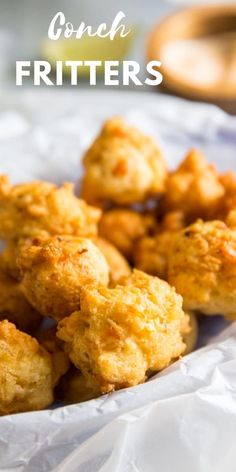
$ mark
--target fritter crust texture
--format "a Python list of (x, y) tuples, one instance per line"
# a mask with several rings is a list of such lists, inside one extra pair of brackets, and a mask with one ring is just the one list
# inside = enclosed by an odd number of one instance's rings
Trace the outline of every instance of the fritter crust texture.
[(92, 377), (85, 377), (79, 370), (72, 366), (65, 376), (63, 376), (56, 390), (58, 398), (65, 403), (78, 403), (90, 400), (100, 396), (101, 393), (96, 382), (94, 382)]
[(109, 210), (102, 215), (98, 228), (99, 232), (99, 235), (111, 242), (124, 256), (130, 260), (133, 258), (133, 254), (134, 246), (139, 239), (145, 236), (152, 235), (154, 234), (157, 228), (157, 223), (155, 217), (151, 214), (144, 214), (138, 213), (129, 209), (119, 208)]
[(56, 337), (57, 327), (53, 326), (46, 329), (41, 329), (37, 334), (37, 338), (39, 342), (47, 351), (51, 355), (53, 375), (53, 385), (57, 385), (62, 376), (64, 376), (68, 370), (70, 366), (70, 362), (66, 352), (62, 349), (60, 340)]
[(116, 204), (131, 204), (137, 202), (141, 202), (160, 193), (163, 193), (167, 174), (165, 161), (158, 147), (152, 138), (145, 135), (135, 128), (127, 125), (121, 117), (114, 117), (106, 122), (100, 133), (86, 153), (83, 161), (85, 169), (85, 173), (82, 184), (82, 197), (90, 203), (103, 204), (103, 202), (110, 201)]
[(83, 288), (81, 292), (81, 310), (76, 312), (59, 323), (58, 336), (65, 344), (65, 348), (72, 362), (89, 380), (91, 377), (102, 393), (134, 385), (144, 381), (148, 370), (155, 371), (161, 370), (181, 355), (185, 348), (182, 338), (182, 333), (185, 315), (182, 309), (182, 299), (166, 282), (135, 270), (130, 277), (124, 278), (121, 284), (112, 289), (101, 287), (88, 286)]
[(170, 174), (167, 182), (165, 195), (162, 204), (164, 211), (180, 210), (184, 212), (190, 223), (197, 218), (210, 219), (214, 217), (225, 191), (223, 186), (220, 181), (219, 176), (214, 166), (208, 162), (200, 151), (193, 149), (188, 154), (184, 161), (180, 165), (178, 169)]
[(114, 245), (109, 242), (103, 238), (95, 238), (93, 241), (102, 253), (106, 260), (109, 267), (109, 275), (110, 285), (113, 286), (117, 284), (122, 277), (127, 276), (131, 273), (131, 269), (127, 261)]
[(220, 176), (220, 181), (224, 188), (225, 193), (220, 203), (217, 214), (217, 217), (224, 220), (231, 211), (236, 211), (236, 173), (231, 171), (225, 173)]
[(42, 315), (51, 317), (58, 320), (70, 314), (80, 306), (80, 295), (81, 287), (89, 283), (107, 285), (109, 281), (109, 268), (105, 258), (101, 252), (90, 239), (70, 236), (55, 236), (41, 242), (37, 240), (35, 245), (23, 248), (18, 258), (18, 265), (22, 274), (22, 288), (26, 297), (29, 301)]
[(19, 254), (23, 248), (32, 245), (33, 238), (22, 238), (18, 239), (11, 239), (5, 242), (5, 246), (3, 251), (1, 254), (1, 265), (6, 274), (16, 281), (20, 281), (21, 276), (19, 268), (17, 264), (17, 259)]
[(5, 240), (39, 236), (58, 235), (64, 234), (80, 236), (94, 236), (97, 232), (97, 223), (101, 214), (99, 209), (88, 206), (83, 200), (77, 198), (74, 194), (74, 186), (70, 183), (66, 183), (60, 187), (56, 187), (53, 183), (37, 181), (29, 183), (12, 186), (5, 175), (0, 177), (0, 238)]
[(30, 305), (23, 292), (20, 284), (7, 275), (2, 268), (1, 262), (0, 264), (0, 320), (7, 319), (12, 322), (21, 330), (29, 333), (33, 333), (38, 328), (42, 318), (40, 314)]
[(15, 325), (5, 320), (0, 322), (0, 415), (41, 409), (50, 405), (53, 401), (53, 387), (52, 364), (51, 357), (44, 348), (40, 346), (37, 340), (26, 334), (16, 329)]
[(180, 229), (184, 227), (184, 215), (182, 212), (174, 211), (166, 214), (159, 229), (154, 237), (143, 237), (137, 242), (134, 248), (134, 266), (139, 269), (151, 275), (157, 276), (163, 279), (167, 279), (167, 272), (168, 256), (170, 252), (172, 244), (176, 235)]
[(169, 256), (168, 273), (168, 280), (171, 285), (175, 286), (177, 292), (183, 296), (184, 306), (185, 310), (195, 310), (208, 315), (221, 314), (232, 319), (236, 319), (235, 309), (236, 297), (236, 232), (228, 228), (223, 222), (219, 221), (204, 222), (200, 220), (183, 230), (176, 237)]

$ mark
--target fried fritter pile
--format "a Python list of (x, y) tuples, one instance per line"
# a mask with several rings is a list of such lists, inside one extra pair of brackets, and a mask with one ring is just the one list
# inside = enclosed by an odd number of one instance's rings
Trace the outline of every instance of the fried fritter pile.
[[(45, 331), (40, 340), (47, 350), (40, 346), (39, 342), (24, 333), (36, 334), (44, 314), (57, 318), (69, 314), (79, 307), (79, 297), (80, 287), (86, 283), (109, 284), (109, 268), (105, 258), (95, 244), (88, 238), (95, 237), (97, 233), (97, 224), (102, 212), (98, 209), (91, 207), (84, 201), (74, 195), (73, 184), (65, 184), (58, 188), (50, 182), (35, 182), (13, 186), (6, 176), (0, 176), (0, 236), (5, 244), (0, 261), (0, 320), (1, 318), (0, 343), (2, 347), (1, 382), (2, 386), (0, 404), (1, 414), (44, 408), (53, 402), (53, 390), (61, 376), (65, 374), (69, 366), (69, 360), (64, 351), (58, 347), (59, 342), (54, 333)], [(12, 321), (21, 331), (17, 330), (14, 325), (5, 320)], [(12, 349), (12, 361), (10, 354)]]
[(88, 286), (83, 288), (81, 292), (81, 309), (61, 321), (58, 326), (58, 337), (65, 342), (65, 348), (73, 364), (82, 371), (86, 378), (93, 380), (103, 394), (117, 389), (134, 385), (144, 381), (148, 370), (157, 371), (169, 365), (172, 360), (176, 359), (181, 355), (185, 348), (182, 337), (183, 322), (186, 316), (182, 309), (182, 299), (166, 282), (135, 270), (132, 275), (124, 279), (114, 288)]
[[(34, 182), (12, 186), (6, 176), (0, 176), (0, 237), (4, 243), (0, 263), (0, 414), (4, 414), (43, 408), (52, 403), (54, 396), (66, 403), (86, 401), (122, 388), (135, 386), (196, 348), (198, 335), (198, 316), (220, 314), (229, 319), (236, 320), (236, 176), (232, 171), (221, 175), (199, 150), (191, 150), (176, 170), (168, 171), (162, 154), (154, 140), (116, 117), (108, 120), (84, 156), (84, 172), (80, 199), (74, 195), (73, 184), (67, 183), (59, 187), (49, 182)], [(51, 328), (45, 327), (45, 323), (54, 324)]]
[(164, 192), (167, 173), (165, 161), (158, 147), (152, 138), (145, 135), (135, 128), (127, 125), (122, 118), (116, 117), (107, 121), (104, 125), (99, 136), (95, 140), (86, 153), (83, 160), (85, 172), (82, 184), (82, 196), (87, 202), (103, 205), (106, 200), (110, 201), (116, 204), (130, 204), (143, 201)]

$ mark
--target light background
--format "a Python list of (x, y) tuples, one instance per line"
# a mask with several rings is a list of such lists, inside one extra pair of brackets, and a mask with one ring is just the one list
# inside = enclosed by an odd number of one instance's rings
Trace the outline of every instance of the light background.
[[(217, 1), (187, 0), (86, 0), (0, 0), (0, 81), (1, 85), (10, 86), (15, 84), (15, 60), (22, 60), (39, 59), (39, 45), (41, 40), (47, 36), (47, 32), (50, 21), (57, 11), (64, 11), (67, 21), (72, 21), (75, 27), (82, 21), (95, 26), (105, 21), (109, 24), (120, 9), (125, 12), (128, 24), (137, 28), (138, 33), (132, 49), (129, 54), (128, 58), (137, 60), (142, 64), (145, 60), (145, 39), (152, 26), (159, 21), (162, 17), (180, 7), (193, 4), (222, 3)], [(231, 3), (236, 3), (236, 0), (231, 0)]]

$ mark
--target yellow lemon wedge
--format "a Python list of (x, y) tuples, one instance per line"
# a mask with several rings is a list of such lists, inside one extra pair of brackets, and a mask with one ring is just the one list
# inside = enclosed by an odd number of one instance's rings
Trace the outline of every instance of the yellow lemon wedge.
[[(123, 59), (128, 53), (132, 44), (134, 36), (134, 32), (133, 30), (125, 37), (118, 36), (113, 39), (96, 37), (85, 36), (80, 39), (60, 39), (56, 41), (52, 41), (48, 39), (44, 40), (41, 45), (40, 52), (42, 58), (50, 62), (53, 68), (55, 66), (56, 61), (80, 61), (101, 61), (102, 63), (97, 70), (98, 74), (104, 72), (104, 61), (110, 61), (114, 60), (119, 61)], [(86, 76), (89, 75), (89, 67), (85, 66), (80, 66), (80, 75)], [(63, 64), (63, 71), (65, 75), (70, 73), (69, 68)]]

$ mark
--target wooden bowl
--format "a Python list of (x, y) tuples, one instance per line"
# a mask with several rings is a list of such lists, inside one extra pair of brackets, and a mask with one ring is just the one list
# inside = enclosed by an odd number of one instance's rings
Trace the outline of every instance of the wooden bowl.
[(163, 86), (170, 92), (193, 99), (208, 101), (220, 104), (224, 108), (231, 110), (236, 108), (236, 5), (223, 5), (194, 7), (180, 10), (162, 20), (154, 29), (148, 38), (147, 51), (148, 61), (157, 59), (162, 62)]

